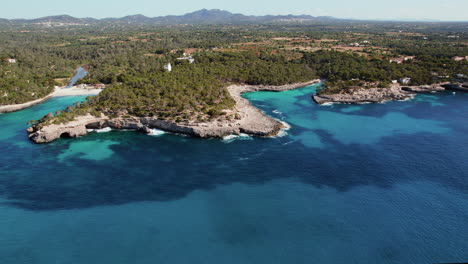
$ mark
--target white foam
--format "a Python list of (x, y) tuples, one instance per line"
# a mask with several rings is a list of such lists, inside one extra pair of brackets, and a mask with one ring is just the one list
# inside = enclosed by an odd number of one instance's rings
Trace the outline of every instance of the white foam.
[(95, 132), (100, 133), (104, 133), (112, 131), (113, 130), (109, 127), (105, 127), (105, 128), (95, 130)]
[(272, 112), (279, 115), (283, 114), (281, 111), (277, 110), (273, 110)]
[(157, 129), (151, 129), (149, 133), (148, 134), (148, 135), (153, 136), (160, 136), (166, 133), (165, 131)]
[(294, 140), (292, 141), (286, 142), (281, 145), (285, 145), (283, 146), (288, 145), (295, 142)]
[(88, 133), (91, 132), (95, 132), (95, 129), (86, 129)]
[(230, 143), (236, 140), (251, 140), (253, 139), (250, 135), (243, 133), (238, 134), (240, 135), (234, 135), (234, 134), (222, 137), (222, 141), (225, 143)]
[(286, 137), (284, 136), (288, 135), (287, 131), (283, 130), (282, 130), (275, 136), (273, 137), (275, 138)]
[(283, 121), (278, 120), (283, 124), (284, 128), (278, 133), (279, 134), (273, 137), (276, 138), (283, 137), (289, 134), (288, 133), (288, 132), (291, 128), (291, 126), (287, 123)]
[(287, 122), (281, 121), (280, 121), (284, 126), (285, 127), (284, 130), (290, 130), (291, 128), (291, 124), (290, 126)]
[(229, 143), (235, 140), (240, 136), (236, 135), (227, 135), (229, 136), (224, 136), (222, 139), (223, 142), (225, 143)]

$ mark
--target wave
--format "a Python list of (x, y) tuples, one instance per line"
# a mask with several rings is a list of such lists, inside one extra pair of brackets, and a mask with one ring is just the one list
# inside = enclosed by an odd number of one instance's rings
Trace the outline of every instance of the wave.
[(293, 141), (289, 141), (282, 144), (283, 146), (288, 145), (297, 141), (294, 140)]
[(287, 130), (288, 132), (291, 128), (291, 124), (290, 126), (287, 122), (279, 120), (278, 121), (282, 123), (284, 127), (278, 134), (279, 135), (277, 135), (272, 138), (278, 138), (283, 137), (287, 135), (288, 135), (288, 134)]
[(148, 134), (148, 135), (153, 136), (160, 136), (164, 134), (166, 134), (166, 132), (162, 130), (156, 129), (151, 129), (149, 133)]
[(96, 129), (95, 132), (100, 133), (104, 133), (112, 131), (112, 128), (108, 127), (107, 127), (100, 129)]
[(238, 134), (240, 135), (236, 135), (234, 134), (223, 137), (222, 140), (225, 143), (230, 143), (236, 140), (253, 140), (253, 139), (250, 135), (243, 133)]

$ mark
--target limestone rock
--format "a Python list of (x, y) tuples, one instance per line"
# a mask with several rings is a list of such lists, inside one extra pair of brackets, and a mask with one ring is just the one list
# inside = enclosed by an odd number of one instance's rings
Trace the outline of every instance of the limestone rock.
[(412, 86), (406, 86), (402, 87), (402, 90), (410, 92), (419, 93), (431, 93), (445, 91), (445, 88), (440, 85), (442, 84), (433, 84), (435, 85), (430, 85)]

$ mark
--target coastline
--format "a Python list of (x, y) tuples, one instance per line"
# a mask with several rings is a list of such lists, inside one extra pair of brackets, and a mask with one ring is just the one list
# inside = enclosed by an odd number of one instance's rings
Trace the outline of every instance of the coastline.
[(238, 114), (239, 118), (232, 121), (222, 120), (216, 120), (205, 122), (201, 122), (191, 121), (183, 123), (179, 123), (148, 117), (133, 117), (125, 118), (121, 117), (111, 118), (104, 116), (96, 117), (89, 115), (77, 117), (74, 121), (69, 122), (65, 124), (53, 124), (45, 126), (39, 129), (35, 127), (28, 129), (29, 138), (36, 143), (46, 143), (62, 137), (78, 137), (86, 135), (89, 129), (101, 129), (107, 127), (120, 130), (127, 129), (135, 130), (149, 133), (153, 128), (175, 133), (179, 133), (202, 138), (220, 138), (231, 135), (236, 135), (245, 134), (262, 137), (275, 136), (279, 134), (285, 127), (283, 123), (276, 119), (267, 115), (262, 111), (254, 106), (246, 99), (241, 96), (243, 93), (259, 91), (271, 91), (278, 92), (296, 89), (308, 86), (314, 84), (321, 82), (317, 79), (311, 81), (279, 86), (274, 86), (232, 85), (226, 88), (236, 103), (234, 109), (228, 111)]
[(19, 111), (27, 108), (41, 103), (51, 98), (52, 98), (53, 93), (50, 94), (42, 98), (37, 99), (35, 100), (20, 104), (6, 105), (1, 105), (0, 108), (0, 113), (7, 113)]
[(56, 88), (53, 92), (46, 96), (35, 100), (20, 104), (6, 105), (0, 105), (0, 113), (8, 113), (22, 110), (41, 103), (49, 99), (54, 97), (69, 96), (92, 95), (96, 95), (100, 93), (103, 89), (90, 89), (84, 88), (73, 87), (69, 88)]
[(321, 105), (340, 104), (356, 104), (377, 103), (381, 103), (389, 101), (404, 101), (412, 99), (419, 93), (432, 93), (445, 91), (445, 88), (441, 86), (447, 83), (439, 83), (441, 84), (413, 86), (402, 86), (398, 84), (394, 84), (389, 88), (361, 88), (361, 87), (349, 89), (336, 94), (323, 94), (319, 95), (315, 94), (311, 97), (316, 103)]

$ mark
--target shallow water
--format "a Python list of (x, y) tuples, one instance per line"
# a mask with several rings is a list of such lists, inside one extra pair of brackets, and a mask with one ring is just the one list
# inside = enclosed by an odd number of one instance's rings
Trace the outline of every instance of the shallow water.
[(314, 86), (280, 93), (266, 92), (251, 93), (244, 96), (268, 114), (292, 125), (285, 136), (271, 139), (245, 137), (207, 140), (164, 134), (156, 137), (132, 132), (93, 133), (80, 139), (59, 140), (50, 144), (36, 145), (29, 142), (25, 133), (26, 122), (68, 105), (85, 97), (68, 97), (56, 98), (20, 112), (0, 115), (0, 246), (0, 263), (427, 263), (468, 261), (468, 151), (467, 94), (446, 93), (418, 96), (415, 100), (382, 104), (317, 106), (310, 99)]

